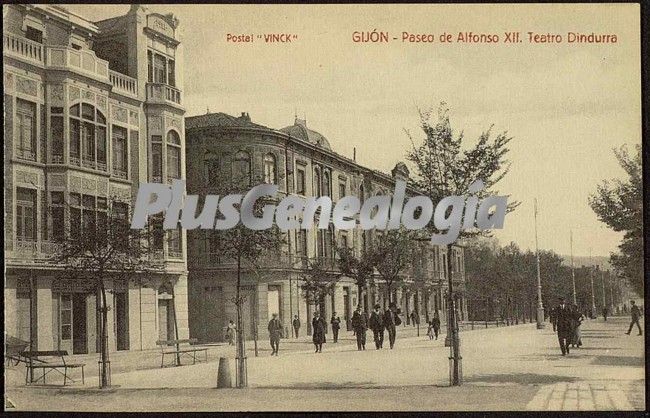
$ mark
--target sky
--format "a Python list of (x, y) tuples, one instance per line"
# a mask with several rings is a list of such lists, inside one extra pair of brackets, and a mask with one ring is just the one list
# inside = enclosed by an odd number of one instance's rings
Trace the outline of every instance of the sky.
[[(501, 243), (516, 242), (521, 248), (535, 250), (534, 198), (538, 201), (538, 246), (568, 256), (572, 229), (574, 256), (606, 256), (615, 249), (623, 236), (601, 224), (587, 202), (601, 180), (626, 177), (611, 149), (626, 144), (630, 147), (641, 142), (641, 110), (639, 6), (634, 4), (441, 5), (149, 5), (150, 11), (175, 14), (180, 20), (183, 61), (183, 95), (188, 117), (210, 111), (237, 115), (247, 111), (254, 122), (278, 129), (293, 123), (295, 113), (307, 119), (307, 126), (327, 137), (334, 151), (351, 158), (355, 147), (358, 163), (387, 172), (402, 160), (411, 145), (405, 129), (420, 139), (418, 109), (436, 108), (442, 100), (449, 104), (451, 125), (471, 143), (493, 124), (493, 133), (507, 131), (511, 137), (509, 158), (513, 167), (497, 188), (522, 204), (506, 217), (504, 228), (494, 233)], [(439, 34), (468, 32), (498, 34), (503, 41), (505, 31), (520, 31), (521, 44), (440, 44)], [(68, 9), (94, 21), (127, 13), (129, 5), (84, 5), (66, 5)], [(298, 36), (290, 43), (234, 43), (225, 41), (228, 34), (290, 33)], [(567, 32), (616, 34), (616, 44), (567, 43)], [(351, 34), (376, 30), (390, 33), (389, 43), (354, 43)], [(533, 44), (528, 41), (528, 32), (562, 34), (563, 44)], [(401, 43), (402, 32), (435, 34), (435, 43)]]

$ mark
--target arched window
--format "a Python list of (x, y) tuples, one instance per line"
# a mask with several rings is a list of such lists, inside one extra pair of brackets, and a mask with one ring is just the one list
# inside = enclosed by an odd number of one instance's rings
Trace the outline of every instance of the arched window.
[(324, 169), (323, 176), (323, 191), (325, 196), (331, 196), (331, 186), (330, 175), (328, 171)]
[(181, 143), (179, 134), (175, 130), (170, 130), (167, 134), (166, 142), (167, 148), (167, 180), (176, 179), (181, 178)]
[(74, 165), (82, 165), (87, 168), (98, 169), (103, 171), (107, 171), (107, 158), (106, 119), (104, 115), (93, 106), (87, 103), (73, 105), (70, 109), (70, 163)]
[(322, 186), (320, 169), (316, 168), (314, 171), (314, 194), (316, 197), (320, 197), (322, 195), (321, 192), (322, 191), (321, 186)]
[(264, 156), (263, 164), (264, 166), (264, 182), (268, 184), (277, 184), (276, 167), (276, 160), (274, 154), (269, 153)]
[(251, 179), (251, 162), (250, 155), (244, 151), (240, 151), (235, 154), (232, 164), (232, 173), (234, 181), (240, 182), (245, 185), (250, 185)]

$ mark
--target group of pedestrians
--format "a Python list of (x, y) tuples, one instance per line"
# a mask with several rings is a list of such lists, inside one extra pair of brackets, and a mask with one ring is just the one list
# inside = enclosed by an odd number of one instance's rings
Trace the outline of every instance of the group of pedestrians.
[(394, 348), (396, 337), (396, 327), (401, 325), (402, 321), (399, 316), (399, 312), (395, 303), (390, 303), (388, 309), (382, 312), (380, 304), (375, 304), (369, 317), (362, 309), (359, 304), (351, 319), (352, 325), (357, 342), (358, 351), (365, 350), (366, 338), (367, 329), (370, 329), (373, 333), (373, 337), (376, 349), (383, 349), (385, 331), (388, 335), (390, 349)]

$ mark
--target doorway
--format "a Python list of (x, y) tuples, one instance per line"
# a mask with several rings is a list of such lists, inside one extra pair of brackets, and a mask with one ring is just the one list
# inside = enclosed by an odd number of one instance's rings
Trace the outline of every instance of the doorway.
[(87, 346), (88, 348), (87, 341), (86, 300), (86, 294), (82, 293), (74, 293), (72, 296), (72, 322), (73, 354), (84, 354), (88, 353)]
[(166, 341), (174, 339), (174, 328), (173, 313), (171, 303), (174, 301), (171, 299), (158, 299), (158, 310), (159, 332), (159, 340)]
[(128, 309), (128, 301), (126, 292), (116, 292), (114, 295), (115, 319), (114, 317), (116, 340), (116, 348), (118, 351), (123, 350), (129, 350), (129, 332)]
[(343, 302), (344, 311), (343, 313), (345, 321), (347, 331), (351, 330), (350, 305), (350, 288), (348, 287), (344, 287)]

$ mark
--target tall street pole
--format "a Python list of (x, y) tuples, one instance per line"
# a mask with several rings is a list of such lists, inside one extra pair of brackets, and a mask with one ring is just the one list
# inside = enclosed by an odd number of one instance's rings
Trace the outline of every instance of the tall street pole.
[(590, 255), (589, 254), (590, 263), (589, 272), (591, 285), (591, 289), (592, 309), (592, 318), (596, 316), (596, 312), (595, 297), (594, 290), (593, 269), (593, 265), (591, 253), (591, 247), (589, 251)]
[(605, 309), (607, 305), (606, 303), (605, 284), (604, 270), (601, 270), (602, 289), (603, 295), (602, 293), (603, 309)]
[(577, 305), (576, 287), (575, 276), (574, 262), (573, 253), (573, 249), (572, 229), (570, 232), (570, 243), (571, 265), (572, 282), (573, 294), (573, 305)]
[(537, 274), (537, 297), (538, 301), (537, 306), (537, 329), (544, 329), (545, 325), (544, 322), (544, 310), (542, 300), (541, 278), (540, 269), (540, 261), (538, 244), (537, 227), (537, 200), (535, 197), (534, 204), (535, 235), (536, 254)]

